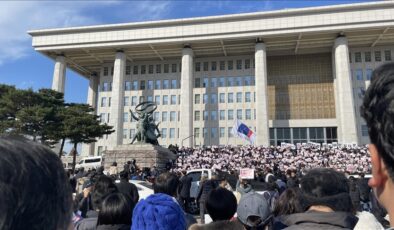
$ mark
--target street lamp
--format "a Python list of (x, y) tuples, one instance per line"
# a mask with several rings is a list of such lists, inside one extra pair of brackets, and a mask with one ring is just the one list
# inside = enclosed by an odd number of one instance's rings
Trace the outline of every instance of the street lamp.
[[(183, 142), (188, 139), (192, 137), (194, 137), (194, 135), (190, 135), (192, 136), (189, 136), (185, 138), (181, 141), (181, 147), (183, 147)], [(192, 147), (194, 146), (189, 146)]]

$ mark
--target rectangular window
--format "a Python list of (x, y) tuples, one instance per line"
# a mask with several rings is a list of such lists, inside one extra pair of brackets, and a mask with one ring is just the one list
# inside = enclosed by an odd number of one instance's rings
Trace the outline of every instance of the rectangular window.
[(323, 128), (319, 127), (317, 128), (309, 128), (309, 135), (310, 141), (320, 143), (324, 142), (324, 132)]
[(167, 112), (162, 112), (162, 122), (166, 122), (167, 120)]
[(132, 96), (131, 101), (131, 106), (136, 106), (137, 104), (137, 96)]
[(213, 77), (212, 79), (211, 77), (211, 83), (210, 87), (215, 88), (217, 87), (217, 78)]
[(245, 69), (250, 69), (250, 59), (245, 59)]
[(200, 134), (200, 129), (198, 128), (194, 128), (194, 138), (199, 138)]
[(219, 119), (221, 120), (225, 120), (225, 110), (220, 110), (219, 113)]
[(135, 129), (130, 129), (130, 137), (128, 138), (133, 139), (135, 136)]
[(235, 85), (233, 77), (227, 77), (227, 86), (230, 86), (228, 87), (233, 86)]
[(138, 90), (138, 81), (133, 81), (132, 86), (132, 90)]
[(217, 104), (217, 94), (213, 93), (215, 94), (211, 94), (211, 97), (210, 100), (211, 98), (210, 103), (213, 104)]
[(252, 80), (250, 76), (246, 76), (244, 79), (244, 84), (245, 86), (249, 86), (252, 85)]
[(154, 66), (153, 65), (149, 65), (148, 68), (148, 72), (149, 74), (153, 74), (154, 70)]
[(219, 128), (220, 132), (220, 136), (221, 138), (225, 137), (225, 128), (223, 127), (221, 127)]
[(157, 64), (156, 67), (156, 73), (161, 73), (161, 64)]
[(158, 105), (160, 105), (160, 95), (156, 95), (155, 98), (155, 103)]
[(141, 74), (146, 74), (146, 65), (141, 65)]
[(128, 130), (127, 129), (123, 129), (123, 139), (127, 139), (128, 134)]
[(175, 105), (177, 101), (176, 99), (176, 95), (171, 95), (171, 105)]
[(171, 65), (171, 72), (173, 73), (177, 72), (177, 64), (175, 63)]
[(251, 109), (246, 109), (245, 112), (245, 119), (247, 120), (251, 120), (251, 116), (252, 118), (251, 113)]
[(199, 121), (200, 119), (200, 111), (194, 111), (194, 119), (195, 121)]
[(232, 131), (232, 127), (228, 127), (228, 137), (233, 137)]
[(367, 51), (369, 52), (365, 52), (364, 54), (365, 56), (364, 59), (365, 57), (365, 62), (371, 62), (371, 52)]
[(203, 81), (203, 87), (206, 88), (207, 88), (209, 83), (209, 79), (208, 78), (204, 78)]
[(173, 89), (177, 89), (178, 88), (177, 81), (176, 79), (172, 79), (171, 82), (171, 88)]
[(375, 60), (376, 62), (380, 62), (382, 60), (381, 55), (381, 51), (376, 51), (374, 52), (375, 56)]
[(145, 90), (145, 80), (141, 80), (140, 85), (140, 90)]
[(372, 75), (372, 71), (374, 70), (371, 69), (366, 69), (366, 80), (371, 80)]
[(238, 103), (242, 103), (242, 93), (241, 92), (237, 92), (236, 97), (236, 102)]
[(161, 80), (155, 80), (155, 89), (161, 89)]
[(211, 138), (216, 138), (217, 136), (217, 128), (211, 128)]
[(206, 137), (207, 137), (207, 128), (203, 128), (203, 138)]
[(217, 111), (211, 111), (211, 120), (215, 121), (216, 119), (217, 121)]
[(227, 98), (228, 103), (233, 103), (234, 99), (233, 97), (233, 93), (228, 93), (228, 100)]
[(123, 105), (126, 106), (130, 105), (129, 104), (129, 97), (125, 96), (127, 97), (124, 97), (124, 101)]
[(108, 76), (108, 67), (104, 67), (103, 71), (103, 75), (106, 76)]
[(208, 120), (209, 118), (209, 111), (205, 111), (204, 109), (203, 114), (203, 120)]
[(163, 89), (169, 89), (169, 80), (163, 80)]
[(129, 115), (128, 112), (124, 112), (123, 115), (123, 122), (128, 122), (129, 121), (128, 116)]
[(245, 92), (245, 102), (251, 102), (251, 93), (249, 92)]
[(356, 52), (355, 55), (355, 62), (357, 63), (361, 62), (361, 52)]
[(125, 70), (126, 75), (130, 75), (131, 73), (131, 66), (126, 66), (126, 72)]
[(144, 96), (140, 96), (139, 99), (139, 103), (141, 103), (145, 101), (145, 97)]
[(219, 103), (225, 103), (225, 93), (220, 93), (219, 96)]
[(131, 82), (130, 81), (126, 81), (124, 87), (124, 88), (126, 91), (130, 91), (132, 87), (131, 84)]
[(138, 74), (138, 65), (134, 65), (133, 68), (133, 74), (136, 75)]
[(105, 118), (106, 114), (104, 113), (100, 113), (100, 121), (101, 123), (105, 123)]
[(384, 51), (385, 57), (385, 61), (391, 61), (392, 60), (391, 55), (391, 50), (386, 50)]
[(160, 117), (160, 113), (158, 112), (154, 112), (153, 116), (155, 121), (157, 121), (155, 122), (159, 121)]
[(168, 105), (168, 95), (163, 95), (163, 105)]
[(201, 83), (200, 78), (195, 78), (195, 82), (194, 87), (196, 88), (200, 88), (201, 87)]
[(236, 86), (242, 86), (242, 78), (240, 77), (236, 77)]
[(220, 61), (220, 69), (221, 71), (225, 70), (225, 61)]
[(203, 104), (207, 104), (208, 102), (208, 94), (203, 94)]
[(368, 136), (368, 129), (367, 125), (361, 125), (361, 128), (362, 136), (366, 136), (364, 137)]
[(170, 128), (169, 138), (171, 139), (175, 138), (175, 128)]
[(147, 101), (149, 102), (153, 102), (153, 96), (149, 95), (148, 97), (147, 95)]
[(225, 78), (224, 77), (220, 77), (219, 80), (219, 87), (224, 87), (225, 85)]
[(151, 90), (155, 89), (154, 88), (154, 85), (153, 80), (148, 80), (148, 88), (146, 89)]
[(200, 94), (195, 94), (194, 104), (200, 104)]
[(106, 105), (106, 97), (102, 97), (101, 100), (101, 107), (105, 107)]
[(361, 69), (357, 69), (356, 72), (356, 79), (359, 80), (363, 80), (363, 70)]
[(242, 60), (236, 60), (236, 68), (237, 70), (241, 70), (242, 68)]
[(233, 60), (229, 60), (228, 63), (228, 70), (233, 70)]
[(208, 71), (208, 62), (204, 62), (203, 65), (203, 71)]
[(201, 70), (201, 63), (200, 62), (196, 62), (195, 65), (195, 70), (196, 72), (200, 72)]
[(167, 128), (162, 128), (161, 133), (161, 138), (166, 139), (167, 137)]
[(170, 114), (170, 121), (176, 121), (176, 112), (175, 111), (171, 111)]
[(238, 109), (237, 112), (237, 119), (240, 119), (241, 121), (242, 117), (242, 109)]
[(164, 73), (169, 73), (169, 64), (164, 64)]
[(229, 111), (228, 109), (228, 113), (227, 120), (234, 120), (234, 112), (231, 108)]
[(214, 61), (212, 62), (211, 63), (211, 71), (216, 71), (217, 69), (217, 63), (218, 62)]

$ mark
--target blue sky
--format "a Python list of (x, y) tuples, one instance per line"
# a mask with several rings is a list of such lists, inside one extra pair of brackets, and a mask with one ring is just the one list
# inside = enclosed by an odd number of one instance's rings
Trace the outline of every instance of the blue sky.
[[(36, 29), (93, 25), (167, 19), (216, 15), (274, 10), (288, 8), (294, 8), (351, 3), (356, 2), (368, 2), (364, 0), (327, 0), (323, 1), (307, 0), (300, 1), (294, 0), (264, 0), (246, 1), (224, 0), (220, 1), (210, 0), (195, 1), (191, 0), (185, 1), (178, 0), (168, 1), (82, 1), (76, 0), (72, 1), (0, 1), (0, 83), (14, 85), (18, 88), (29, 88), (38, 89), (51, 87), (54, 62), (52, 60), (34, 51), (31, 45), (31, 38), (25, 31)], [(88, 81), (71, 71), (67, 71), (65, 98), (67, 102), (86, 102)]]

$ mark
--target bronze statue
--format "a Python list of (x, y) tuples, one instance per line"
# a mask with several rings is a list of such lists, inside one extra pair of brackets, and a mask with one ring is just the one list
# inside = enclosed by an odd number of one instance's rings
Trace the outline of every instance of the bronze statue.
[[(131, 117), (138, 121), (137, 126), (137, 132), (131, 143), (132, 145), (136, 140), (140, 143), (147, 143), (155, 145), (159, 145), (158, 139), (161, 135), (158, 127), (160, 123), (156, 124), (153, 118), (153, 112), (157, 109), (157, 105), (153, 102), (143, 102), (138, 104), (135, 108), (135, 110), (138, 116), (136, 116), (130, 109)], [(157, 134), (155, 133), (157, 130)]]

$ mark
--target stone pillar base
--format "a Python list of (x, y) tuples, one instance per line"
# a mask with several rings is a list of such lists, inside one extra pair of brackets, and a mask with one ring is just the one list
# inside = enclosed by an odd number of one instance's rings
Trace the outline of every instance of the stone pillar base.
[(177, 158), (176, 154), (165, 148), (158, 146), (147, 144), (136, 144), (132, 145), (121, 145), (114, 148), (114, 150), (109, 150), (105, 151), (104, 155), (105, 160), (104, 164), (105, 170), (109, 170), (109, 167), (114, 163), (112, 162), (117, 162), (119, 172), (123, 170), (123, 166), (129, 161), (136, 160), (137, 166), (141, 169), (145, 167), (152, 168), (150, 167), (156, 166), (160, 170), (165, 169), (166, 163), (170, 160), (174, 160)]

